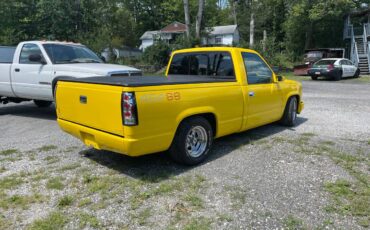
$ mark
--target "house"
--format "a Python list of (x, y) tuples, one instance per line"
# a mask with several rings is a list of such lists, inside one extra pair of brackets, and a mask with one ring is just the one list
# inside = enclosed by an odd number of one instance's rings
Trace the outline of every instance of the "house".
[(364, 5), (362, 9), (354, 11), (349, 13), (345, 16), (344, 25), (343, 38), (348, 47), (349, 58), (354, 64), (360, 68), (362, 74), (366, 74), (370, 73), (370, 8), (368, 8), (368, 5)]
[[(182, 23), (176, 21), (157, 31), (147, 31), (140, 37), (141, 43), (140, 49), (143, 50), (152, 45), (158, 40), (167, 41), (165, 42), (170, 43), (173, 41), (179, 36), (183, 36), (186, 31), (186, 25)], [(227, 25), (225, 26), (221, 26), (211, 27), (206, 29), (207, 35), (202, 37), (201, 40), (203, 45), (229, 45), (238, 44), (240, 39), (239, 31), (236, 25)]]
[(139, 49), (144, 50), (148, 47), (154, 44), (155, 39), (156, 40), (159, 33), (159, 31), (147, 31), (140, 37), (141, 43)]
[(239, 29), (238, 31), (237, 25), (228, 25), (224, 26), (218, 26), (205, 29), (208, 33), (208, 35), (202, 38), (202, 44), (205, 45), (229, 45), (238, 44), (240, 39)]

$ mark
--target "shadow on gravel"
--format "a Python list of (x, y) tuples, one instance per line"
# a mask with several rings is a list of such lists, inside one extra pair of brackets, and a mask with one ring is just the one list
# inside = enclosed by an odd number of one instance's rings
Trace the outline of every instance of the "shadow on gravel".
[[(79, 154), (102, 165), (117, 171), (128, 176), (145, 181), (152, 182), (159, 182), (167, 179), (173, 176), (178, 175), (197, 166), (191, 167), (177, 164), (172, 161), (166, 152), (157, 153), (135, 158), (107, 151), (101, 151), (93, 149), (88, 149), (80, 152)], [(245, 145), (248, 145), (263, 138), (270, 136), (288, 129), (294, 130), (294, 128), (289, 128), (275, 124), (271, 124), (244, 132), (223, 137), (216, 140), (210, 155), (202, 165), (206, 164), (224, 156), (237, 149)], [(300, 117), (297, 117), (297, 126), (305, 123), (308, 119)]]
[(8, 105), (2, 106), (0, 106), (0, 116), (3, 115), (7, 115), (20, 116), (25, 117), (42, 119), (49, 120), (56, 120), (56, 114), (54, 105), (51, 106), (47, 108), (40, 108), (36, 106), (32, 103), (27, 103), (13, 104), (13, 103)]

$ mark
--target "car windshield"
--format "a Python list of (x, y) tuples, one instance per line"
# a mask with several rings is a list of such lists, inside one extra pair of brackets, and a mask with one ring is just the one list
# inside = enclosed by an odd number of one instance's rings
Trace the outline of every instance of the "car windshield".
[(337, 61), (335, 60), (321, 60), (315, 63), (316, 66), (323, 65), (328, 65), (333, 64)]
[(43, 46), (51, 60), (54, 64), (79, 63), (102, 63), (102, 60), (92, 51), (86, 47), (81, 45), (75, 45), (53, 44), (44, 44)]

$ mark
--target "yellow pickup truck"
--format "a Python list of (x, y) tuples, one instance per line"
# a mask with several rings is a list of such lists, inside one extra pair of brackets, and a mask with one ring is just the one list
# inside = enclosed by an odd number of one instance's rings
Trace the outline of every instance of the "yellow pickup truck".
[(59, 78), (54, 83), (54, 92), (59, 126), (66, 132), (80, 139), (88, 146), (98, 149), (106, 150), (133, 156), (138, 156), (167, 150), (174, 160), (183, 164), (192, 165), (200, 163), (208, 156), (215, 138), (247, 130), (270, 123), (278, 121), (287, 126), (295, 126), (297, 114), (303, 110), (302, 91), (301, 84), (276, 75), (262, 57), (254, 50), (228, 47), (213, 47), (178, 50), (172, 53), (166, 72), (166, 76), (138, 76), (75, 78)]

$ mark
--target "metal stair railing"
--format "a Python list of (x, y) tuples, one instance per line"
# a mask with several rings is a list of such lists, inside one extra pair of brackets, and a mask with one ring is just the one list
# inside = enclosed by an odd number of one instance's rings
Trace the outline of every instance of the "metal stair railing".
[(354, 30), (352, 26), (351, 31), (351, 61), (357, 66), (359, 66), (359, 58), (357, 46), (354, 34)]
[(368, 72), (370, 72), (370, 49), (367, 37), (368, 35), (369, 24), (368, 23), (364, 23), (364, 47), (365, 47), (364, 51), (367, 57), (368, 67)]

